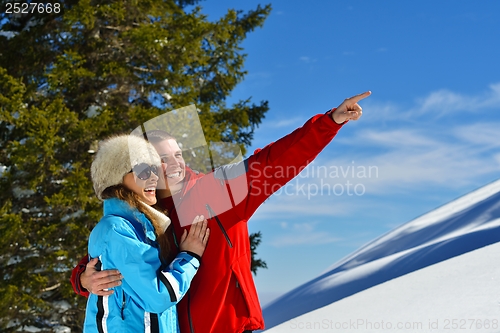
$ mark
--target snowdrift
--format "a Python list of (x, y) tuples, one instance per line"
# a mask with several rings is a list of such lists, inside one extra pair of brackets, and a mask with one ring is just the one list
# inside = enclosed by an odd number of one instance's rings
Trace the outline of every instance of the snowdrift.
[[(345, 298), (404, 275), (447, 260), (500, 241), (500, 180), (491, 183), (399, 227), (368, 244), (330, 267), (325, 273), (287, 293), (265, 307), (263, 311), (267, 330), (289, 320), (339, 301)], [(483, 269), (488, 272), (492, 265), (496, 265), (499, 260), (488, 259)], [(500, 306), (497, 305), (498, 316), (500, 320)], [(443, 280), (444, 285), (450, 281)], [(359, 303), (360, 308), (364, 305)]]
[(500, 262), (500, 243), (496, 243), (425, 268), (386, 282), (280, 324), (265, 333), (314, 332), (440, 332), (500, 332), (500, 265), (491, 264)]

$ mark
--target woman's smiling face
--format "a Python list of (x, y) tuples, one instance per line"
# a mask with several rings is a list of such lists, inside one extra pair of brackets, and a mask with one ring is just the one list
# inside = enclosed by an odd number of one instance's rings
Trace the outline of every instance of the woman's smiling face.
[(159, 177), (153, 172), (151, 172), (149, 179), (143, 180), (137, 177), (134, 172), (130, 172), (123, 177), (123, 184), (129, 189), (139, 195), (140, 199), (145, 203), (151, 206), (157, 203), (156, 195), (156, 190), (157, 184)]

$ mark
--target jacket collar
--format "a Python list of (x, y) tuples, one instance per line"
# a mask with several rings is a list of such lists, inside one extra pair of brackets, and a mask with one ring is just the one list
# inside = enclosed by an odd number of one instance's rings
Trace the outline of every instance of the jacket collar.
[(174, 201), (173, 197), (184, 197), (195, 184), (198, 179), (204, 176), (204, 174), (193, 170), (186, 165), (185, 172), (185, 176), (183, 184), (181, 191), (177, 193), (172, 196), (170, 196), (160, 199), (162, 207), (166, 208), (169, 212), (173, 210), (174, 205)]
[(141, 230), (151, 242), (155, 242), (156, 237), (152, 223), (150, 222), (144, 214), (135, 208), (131, 207), (128, 203), (122, 200), (115, 198), (104, 199), (104, 215), (112, 215), (121, 217), (128, 221), (133, 225), (136, 230)]
[(180, 193), (183, 196), (193, 187), (196, 182), (198, 178), (200, 178), (204, 176), (204, 174), (197, 171), (195, 171), (190, 168), (186, 166), (185, 171), (186, 176), (185, 174), (184, 184), (182, 189)]

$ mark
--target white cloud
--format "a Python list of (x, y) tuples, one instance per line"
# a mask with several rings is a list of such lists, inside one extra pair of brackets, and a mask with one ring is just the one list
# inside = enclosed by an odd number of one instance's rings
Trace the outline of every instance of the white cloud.
[[(404, 109), (392, 102), (384, 104), (370, 101), (363, 119), (355, 124), (351, 124), (333, 141), (311, 165), (260, 208), (253, 221), (265, 221), (269, 219), (294, 218), (298, 216), (324, 218), (345, 218), (359, 213), (360, 206), (375, 210), (381, 199), (389, 202), (398, 195), (412, 195), (425, 192), (428, 201), (444, 192), (462, 194), (474, 187), (478, 187), (500, 175), (500, 117), (488, 121), (489, 116), (484, 119), (466, 118), (471, 113), (461, 112), (458, 121), (436, 121), (434, 117), (426, 115), (421, 117), (410, 110), (417, 110), (418, 104)], [(483, 105), (488, 105), (495, 99), (493, 91), (500, 90), (500, 85), (492, 85), (487, 92), (477, 96), (490, 96)], [(361, 196), (347, 195), (348, 183), (352, 194), (355, 184), (366, 192)], [(285, 233), (277, 244), (291, 244), (296, 237)], [(328, 239), (328, 236), (310, 231), (307, 239)], [(303, 123), (302, 118), (284, 120), (292, 123)], [(283, 226), (291, 233), (292, 225), (284, 222)], [(462, 97), (456, 98), (465, 101), (474, 97)], [(448, 105), (453, 105), (450, 98)]]
[[(339, 204), (342, 200), (341, 196), (332, 197), (326, 194), (321, 194), (314, 189), (314, 193), (309, 193), (306, 185), (314, 183), (310, 180), (296, 178), (289, 182), (287, 193), (283, 192), (279, 192), (275, 194), (258, 209), (258, 214), (251, 219), (254, 221), (289, 217), (304, 216), (310, 217), (315, 216), (343, 216), (347, 215), (358, 207), (354, 204), (345, 203)], [(304, 184), (303, 188), (304, 192), (297, 190), (297, 184)]]
[(315, 227), (315, 223), (294, 223), (293, 226), (293, 230), (297, 232), (301, 232), (308, 233), (313, 232)]
[(468, 144), (475, 145), (474, 149), (480, 149), (482, 150), (487, 149), (496, 148), (500, 147), (500, 121), (498, 122), (480, 123), (476, 123), (468, 125), (458, 126), (452, 129), (451, 132), (459, 139)]
[(363, 114), (362, 119), (357, 123), (361, 124), (366, 123), (373, 123), (375, 122), (381, 125), (385, 125), (386, 123), (400, 120), (407, 121), (411, 121), (413, 115), (405, 109), (395, 103), (391, 102), (379, 102), (375, 100), (368, 100), (362, 102)]
[(491, 110), (500, 108), (500, 82), (489, 85), (486, 91), (473, 95), (462, 94), (445, 89), (432, 92), (425, 96), (416, 99), (412, 105), (403, 106), (390, 101), (385, 102), (381, 102), (371, 99), (362, 102), (363, 114), (362, 122), (372, 121), (376, 121), (384, 125), (390, 122), (399, 121), (404, 121), (414, 124), (423, 121), (430, 121), (445, 116), (458, 117), (471, 121), (475, 120), (475, 114), (482, 116), (491, 115)]
[(299, 58), (302, 62), (309, 63), (316, 62), (316, 59), (314, 59), (308, 56), (302, 56)]
[(367, 145), (374, 145), (388, 147), (400, 148), (404, 146), (406, 150), (409, 147), (426, 147), (435, 146), (435, 140), (415, 129), (405, 129), (401, 128), (401, 129), (386, 131), (364, 130), (359, 132), (357, 136), (363, 142)]
[[(475, 139), (491, 143), (497, 137), (497, 141), (488, 148), (484, 144), (458, 140), (452, 136), (443, 140), (438, 137), (425, 137), (417, 132), (410, 133), (406, 136), (398, 131), (389, 131), (385, 137), (384, 132), (378, 133), (376, 138), (371, 141), (369, 147), (376, 147), (377, 152), (361, 155), (354, 159), (349, 157), (337, 158), (318, 162), (330, 167), (334, 166), (347, 168), (351, 165), (355, 172), (346, 172), (344, 178), (340, 172), (341, 179), (327, 179), (330, 183), (350, 181), (354, 184), (359, 183), (363, 185), (368, 193), (393, 191), (398, 188), (407, 190), (428, 188), (430, 185), (442, 188), (459, 188), (475, 182), (486, 175), (499, 175), (500, 162), (497, 157), (500, 153), (500, 148), (498, 143), (498, 134), (484, 132)], [(358, 170), (368, 170), (372, 168), (371, 174), (367, 172), (358, 174)]]
[(275, 128), (288, 127), (292, 125), (301, 126), (298, 124), (300, 124), (304, 121), (303, 118), (299, 117), (295, 117), (291, 118), (287, 118), (283, 120), (272, 123), (270, 126)]
[[(416, 105), (405, 109), (392, 103), (368, 105), (366, 115), (349, 135), (335, 139), (335, 143), (347, 148), (347, 153), (343, 153), (342, 157), (321, 161), (325, 165), (349, 166), (355, 159), (356, 165), (375, 166), (379, 169), (379, 176), (361, 180), (370, 191), (383, 191), (396, 188), (409, 190), (414, 189), (422, 190), (432, 186), (439, 188), (455, 189), (475, 183), (480, 179), (498, 177), (500, 168), (500, 118), (497, 113), (500, 109), (500, 83), (491, 85), (487, 91), (473, 95), (464, 95), (446, 90), (433, 92), (418, 101)], [(329, 154), (329, 146), (324, 153)], [(355, 150), (355, 155), (348, 153)], [(436, 119), (443, 116), (447, 118)], [(335, 152), (339, 149), (336, 145)], [(329, 156), (339, 155), (334, 153)]]
[(307, 222), (305, 223), (295, 223), (290, 226), (287, 224), (287, 228), (284, 228), (285, 232), (271, 239), (270, 244), (275, 247), (281, 247), (299, 245), (312, 245), (325, 244), (339, 241), (342, 239), (332, 236), (329, 232), (316, 230), (317, 223), (311, 222)]
[(424, 112), (430, 111), (434, 111), (445, 112), (453, 110), (463, 110), (466, 106), (469, 99), (466, 97), (450, 91), (445, 90), (441, 90), (433, 93), (423, 99), (419, 100), (419, 109)]
[(489, 90), (483, 93), (475, 95), (469, 95), (461, 94), (444, 89), (431, 93), (427, 96), (418, 100), (415, 110), (418, 113), (433, 113), (438, 116), (440, 116), (453, 112), (463, 111), (475, 113), (482, 112), (486, 109), (497, 108), (500, 106), (500, 83), (496, 83), (489, 86)]

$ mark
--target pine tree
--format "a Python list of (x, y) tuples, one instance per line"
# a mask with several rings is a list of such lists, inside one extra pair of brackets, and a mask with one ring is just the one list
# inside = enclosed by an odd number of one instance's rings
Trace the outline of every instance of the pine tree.
[[(102, 214), (102, 206), (93, 193), (89, 173), (92, 156), (88, 151), (94, 142), (114, 133), (127, 133), (145, 121), (170, 110), (192, 104), (197, 106), (207, 140), (239, 143), (243, 150), (251, 143), (254, 129), (260, 124), (268, 108), (266, 100), (254, 105), (250, 99), (228, 106), (225, 100), (237, 84), (242, 81), (246, 73), (243, 67), (245, 56), (241, 45), (247, 34), (263, 24), (270, 11), (270, 5), (246, 12), (230, 10), (216, 22), (209, 21), (196, 0), (123, 0), (115, 1), (77, 0), (60, 0), (58, 10), (52, 1), (51, 12), (38, 10), (25, 14), (6, 13), (7, 3), (2, 1), (0, 19), (0, 205), (0, 331), (11, 332), (33, 325), (45, 332), (52, 332), (58, 327), (68, 327), (73, 331), (81, 331), (86, 299), (74, 295), (69, 280), (71, 270), (82, 255), (86, 253), (86, 241), (90, 231)], [(257, 260), (257, 266), (265, 267), (265, 263)], [(252, 245), (253, 254), (258, 242)]]
[(260, 231), (257, 232), (250, 235), (250, 244), (252, 257), (251, 260), (251, 269), (252, 271), (256, 276), (258, 268), (267, 268), (267, 263), (261, 259), (256, 258), (257, 253), (256, 252), (257, 246), (261, 243), (262, 239), (262, 235)]

